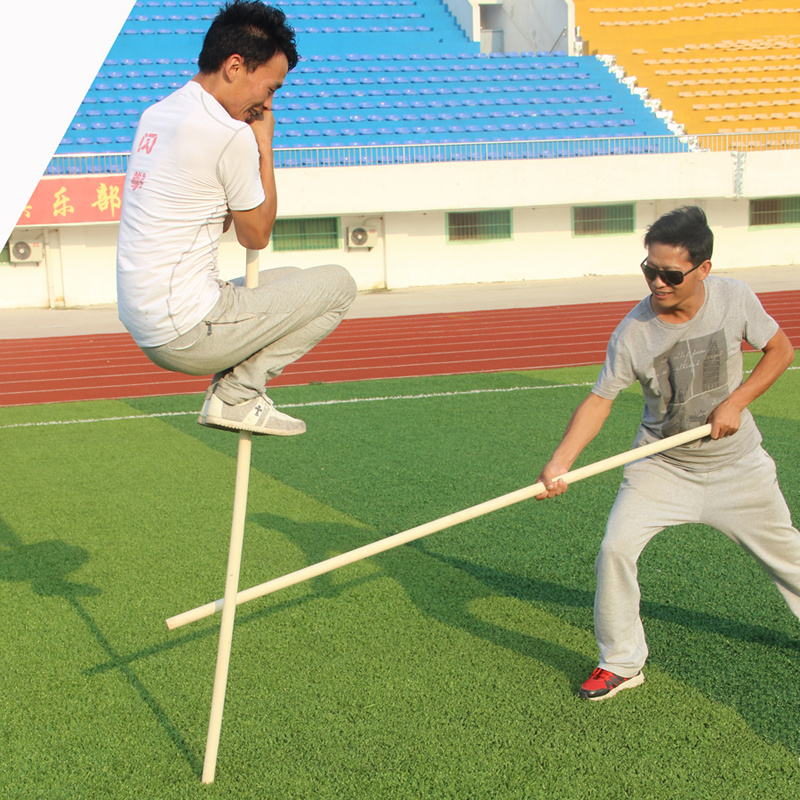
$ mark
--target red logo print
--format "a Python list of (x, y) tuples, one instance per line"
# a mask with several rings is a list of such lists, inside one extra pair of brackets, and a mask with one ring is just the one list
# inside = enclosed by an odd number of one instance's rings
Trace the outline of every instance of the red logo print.
[(135, 191), (143, 186), (146, 177), (146, 173), (138, 171), (132, 176), (131, 183), (131, 189)]
[(140, 140), (137, 150), (137, 152), (145, 152), (146, 154), (150, 154), (154, 147), (158, 137), (158, 134), (149, 133), (145, 133)]

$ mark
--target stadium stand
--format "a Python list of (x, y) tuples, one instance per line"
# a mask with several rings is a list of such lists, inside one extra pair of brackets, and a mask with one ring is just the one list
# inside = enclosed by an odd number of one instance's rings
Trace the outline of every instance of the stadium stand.
[(614, 54), (617, 64), (674, 113), (674, 118), (689, 134), (763, 132), (797, 129), (800, 118), (800, 3), (796, 0), (759, 0), (709, 0), (634, 7), (614, 1), (600, 5), (594, 0), (576, 0), (576, 20), (586, 53)]
[[(597, 58), (545, 53), (480, 54), (478, 43), (469, 41), (440, 0), (287, 0), (280, 4), (295, 28), (303, 59), (276, 98), (276, 149), (311, 149), (330, 146), (436, 145), (597, 138), (626, 140), (638, 136), (669, 136), (669, 128)], [(206, 29), (222, 0), (138, 0), (57, 150), (57, 155), (129, 152), (141, 111), (190, 79), (196, 73), (196, 58)], [(93, 162), (77, 161), (72, 168), (52, 163), (49, 172), (91, 171)], [(293, 164), (320, 163), (299, 155)], [(538, 156), (557, 152), (539, 148)], [(396, 159), (393, 152), (375, 158)]]

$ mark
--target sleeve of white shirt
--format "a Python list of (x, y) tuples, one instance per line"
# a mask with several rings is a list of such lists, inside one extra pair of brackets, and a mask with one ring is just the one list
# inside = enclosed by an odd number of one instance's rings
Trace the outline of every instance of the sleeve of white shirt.
[(255, 138), (246, 124), (235, 133), (220, 157), (217, 167), (217, 175), (225, 191), (229, 208), (234, 211), (247, 211), (258, 207), (265, 199), (259, 168), (259, 153)]

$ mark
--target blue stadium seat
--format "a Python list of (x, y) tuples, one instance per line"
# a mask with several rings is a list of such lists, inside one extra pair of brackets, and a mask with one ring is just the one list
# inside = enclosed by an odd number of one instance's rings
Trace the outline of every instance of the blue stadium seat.
[[(605, 136), (629, 135), (645, 130), (666, 133), (666, 126), (642, 108), (597, 59), (531, 53), (481, 54), (477, 43), (468, 43), (441, 3), (408, 0), (286, 0), (282, 4), (302, 34), (300, 42), (304, 57), (275, 101), (281, 124), (276, 147), (295, 147), (300, 138), (306, 146), (335, 143), (337, 135), (345, 143), (404, 141), (440, 143), (444, 141), (534, 137), (594, 134), (601, 125)], [(118, 134), (108, 146), (125, 150), (124, 127), (134, 127), (143, 108), (179, 87), (193, 76), (198, 42), (186, 34), (208, 25), (221, 0), (139, 0), (72, 124), (95, 127), (94, 131)], [(86, 134), (92, 145), (81, 144), (74, 136), (65, 136), (58, 152), (79, 152), (87, 146), (96, 147), (98, 142)], [(548, 120), (564, 128), (544, 127)]]

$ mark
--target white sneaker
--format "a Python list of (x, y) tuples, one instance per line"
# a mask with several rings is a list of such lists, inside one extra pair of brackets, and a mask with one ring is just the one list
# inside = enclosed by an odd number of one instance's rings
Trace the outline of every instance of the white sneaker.
[(213, 393), (207, 395), (197, 422), (202, 425), (223, 430), (248, 431), (257, 434), (268, 434), (282, 436), (300, 435), (306, 431), (306, 424), (276, 409), (272, 400), (265, 394), (235, 405), (227, 404)]

